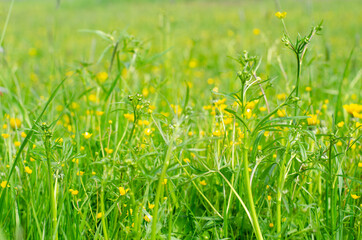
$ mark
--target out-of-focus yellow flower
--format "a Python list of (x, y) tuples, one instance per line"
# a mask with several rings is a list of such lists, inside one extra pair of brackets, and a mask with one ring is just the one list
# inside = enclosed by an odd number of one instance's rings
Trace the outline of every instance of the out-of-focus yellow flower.
[(259, 35), (261, 31), (259, 30), (261, 29), (255, 28), (253, 30), (253, 34), (255, 35)]
[(78, 195), (79, 191), (77, 190), (73, 190), (71, 189), (69, 190), (73, 196)]
[(348, 113), (352, 115), (359, 114), (362, 110), (362, 105), (358, 104), (355, 104), (354, 103), (347, 105), (343, 105), (343, 107)]
[(354, 199), (359, 199), (361, 197), (355, 194), (351, 194), (351, 197)]
[(108, 154), (112, 154), (113, 153), (113, 149), (111, 149), (105, 148), (106, 153)]
[(119, 191), (121, 196), (125, 195), (127, 192), (124, 188), (125, 187), (119, 187)]
[(273, 198), (269, 195), (268, 194), (267, 198), (269, 201)]
[(262, 112), (267, 111), (267, 108), (265, 107), (261, 107), (258, 109)]
[(342, 121), (340, 122), (336, 125), (340, 128), (342, 128), (344, 126), (344, 122)]
[(362, 162), (359, 162), (358, 165), (358, 167), (362, 168)]
[(102, 116), (104, 113), (104, 111), (96, 111), (96, 115), (98, 116)]
[(3, 124), (2, 128), (5, 129), (7, 129), (8, 125), (7, 124)]
[(9, 138), (11, 136), (8, 134), (4, 133), (0, 135), (5, 139)]
[(270, 228), (273, 228), (274, 226), (273, 222), (272, 224), (271, 222), (269, 225)]
[(308, 86), (304, 89), (308, 92), (311, 92), (312, 90), (312, 88)]
[(32, 171), (28, 166), (26, 167), (25, 168), (25, 172), (29, 174), (33, 173), (32, 172)]
[(163, 185), (166, 185), (168, 181), (167, 177), (166, 179), (165, 177), (162, 182)]
[(78, 171), (77, 174), (77, 176), (83, 176), (84, 174), (84, 172), (82, 171)]
[(154, 204), (148, 203), (148, 208), (150, 209), (152, 209), (156, 206)]
[(145, 214), (144, 219), (146, 222), (150, 222), (151, 221), (150, 218), (146, 215)]
[(205, 180), (201, 180), (203, 181), (200, 181), (200, 185), (206, 186), (207, 184)]
[(279, 11), (275, 13), (275, 16), (280, 19), (284, 19), (286, 17), (287, 13), (285, 12), (279, 12)]
[(282, 110), (278, 109), (277, 114), (279, 117), (285, 117), (286, 115), (286, 110)]
[(183, 161), (187, 163), (190, 163), (190, 159), (188, 158), (184, 158)]
[(8, 182), (6, 181), (2, 181), (0, 185), (2, 188), (6, 188), (8, 184), (7, 185)]
[(29, 56), (33, 56), (32, 57), (37, 55), (37, 49), (35, 48), (30, 48), (28, 51)]
[(130, 113), (126, 113), (125, 115), (124, 113), (124, 117), (129, 121), (132, 121), (133, 123), (134, 119), (134, 114)]
[(144, 134), (148, 136), (152, 134), (152, 130), (150, 128), (146, 128), (144, 131)]
[(214, 135), (212, 136), (218, 137), (222, 135), (222, 132), (219, 130), (215, 130), (212, 134)]
[(98, 72), (96, 76), (99, 81), (102, 82), (106, 81), (108, 78), (108, 73), (106, 72)]
[(142, 90), (142, 94), (145, 98), (146, 97), (149, 95), (149, 91), (148, 88), (143, 88)]
[(277, 94), (277, 99), (280, 100), (285, 100), (287, 96), (285, 93), (279, 93), (281, 94)]
[(189, 67), (192, 68), (196, 68), (198, 64), (198, 61), (195, 59), (191, 59), (189, 63)]
[(63, 142), (63, 138), (57, 138), (56, 140), (55, 138), (55, 143), (57, 143), (62, 144)]
[(98, 219), (102, 217), (103, 215), (103, 213), (101, 212), (99, 212), (96, 217)]
[(11, 128), (16, 129), (16, 128), (20, 128), (21, 126), (21, 120), (17, 118), (10, 118), (10, 124)]
[(15, 147), (19, 147), (21, 144), (21, 142), (17, 141), (14, 142)]
[(27, 136), (28, 135), (24, 132), (21, 132), (21, 137), (26, 138)]
[(87, 132), (86, 132), (81, 135), (83, 135), (85, 139), (90, 139), (92, 135), (91, 133)]
[(311, 114), (313, 115), (309, 115), (308, 114), (309, 118), (307, 118), (307, 121), (308, 125), (315, 125), (319, 124), (320, 121), (317, 119), (317, 115), (315, 114)]

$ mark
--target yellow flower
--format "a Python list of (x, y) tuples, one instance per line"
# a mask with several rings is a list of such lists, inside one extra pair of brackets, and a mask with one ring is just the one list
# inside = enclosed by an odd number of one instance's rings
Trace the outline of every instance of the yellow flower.
[(361, 197), (355, 194), (351, 194), (351, 197), (354, 199), (359, 199)]
[(168, 179), (167, 178), (163, 179), (163, 180), (162, 184), (165, 185), (167, 184)]
[(150, 222), (151, 221), (147, 215), (145, 215), (144, 218), (145, 221)]
[(361, 111), (362, 113), (362, 105), (358, 104), (352, 104), (354, 103), (347, 105), (343, 105), (343, 107), (349, 114), (354, 115), (358, 115)]
[(272, 224), (271, 222), (269, 225), (270, 228), (273, 228), (274, 226), (273, 222)]
[(33, 173), (32, 172), (32, 171), (28, 166), (26, 167), (25, 168), (25, 172), (29, 174)]
[(269, 195), (268, 194), (267, 198), (269, 201), (273, 198)]
[(7, 124), (3, 124), (2, 128), (5, 129), (7, 129), (8, 125)]
[(95, 94), (91, 94), (88, 96), (88, 100), (92, 102), (96, 102), (98, 99), (96, 95)]
[(152, 134), (152, 130), (150, 128), (146, 128), (144, 131), (144, 134), (148, 136)]
[(7, 181), (2, 181), (0, 185), (1, 185), (2, 188), (6, 188), (7, 184)]
[(98, 116), (102, 116), (104, 113), (104, 111), (96, 111), (96, 115)]
[(10, 124), (11, 128), (16, 129), (16, 128), (20, 128), (21, 126), (21, 120), (17, 118), (11, 118), (10, 120)]
[(150, 209), (152, 209), (156, 206), (154, 204), (148, 203), (148, 208)]
[(124, 116), (128, 121), (132, 121), (133, 123), (134, 119), (134, 114), (129, 113), (125, 113), (127, 114), (124, 114)]
[(358, 165), (358, 167), (362, 168), (362, 162), (359, 162)]
[(92, 171), (92, 175), (96, 175), (96, 172), (94, 171)]
[(84, 174), (84, 172), (82, 171), (78, 171), (77, 174), (77, 176), (83, 176)]
[(335, 144), (338, 146), (342, 146), (343, 145), (341, 141), (339, 141)]
[(8, 134), (4, 134), (6, 133), (0, 135), (5, 139), (9, 138), (10, 135)]
[[(78, 195), (79, 191), (77, 190), (73, 190), (71, 189), (69, 190), (73, 196)], [(72, 191), (71, 192), (71, 190), (72, 190)]]
[(284, 93), (280, 93), (282, 94), (277, 94), (277, 99), (280, 100), (285, 100), (287, 95)]
[(145, 98), (146, 97), (149, 95), (149, 91), (148, 88), (143, 88), (142, 90), (142, 94)]
[(222, 135), (222, 132), (220, 130), (216, 130), (213, 132), (213, 136), (218, 137)]
[(126, 194), (126, 189), (125, 191), (124, 187), (119, 187), (119, 191), (121, 196), (122, 196)]
[(86, 132), (81, 135), (83, 135), (85, 139), (87, 139), (91, 138), (92, 134), (88, 132)]
[(106, 153), (108, 154), (112, 154), (113, 153), (113, 149), (111, 149), (105, 148)]
[(21, 144), (21, 142), (17, 141), (14, 142), (15, 147), (19, 147)]
[(253, 34), (255, 35), (259, 35), (261, 31), (259, 30), (261, 29), (255, 28), (253, 30)]
[(201, 180), (203, 181), (200, 181), (200, 184), (204, 186), (208, 185), (207, 184), (205, 180)]
[(308, 92), (311, 92), (312, 90), (312, 88), (308, 86), (304, 89)]
[(101, 212), (97, 214), (96, 218), (98, 219), (102, 217), (103, 215), (103, 213)]
[(28, 135), (24, 132), (21, 132), (21, 137), (26, 138), (27, 136)]
[(313, 114), (311, 115), (307, 115), (311, 118), (307, 118), (308, 125), (314, 125), (319, 124), (320, 121), (317, 119), (317, 115)]
[(278, 109), (277, 114), (279, 117), (285, 117), (286, 115), (286, 110), (282, 110)]
[(279, 12), (279, 11), (275, 13), (275, 16), (280, 19), (284, 19), (285, 18), (287, 13), (285, 12)]
[(344, 122), (342, 121), (340, 122), (336, 125), (340, 128), (342, 128), (344, 126)]
[(99, 72), (99, 74), (98, 72), (96, 76), (97, 78), (100, 82), (103, 82), (108, 79), (108, 75), (107, 72)]
[(57, 143), (62, 144), (63, 142), (63, 138), (57, 138), (56, 140), (55, 138), (55, 143)]
[(28, 51), (29, 56), (36, 56), (37, 54), (37, 49), (35, 48), (30, 48)]
[(198, 63), (199, 62), (195, 59), (192, 59), (189, 63), (189, 67), (192, 68), (193, 68), (197, 67)]
[(190, 159), (188, 158), (184, 158), (183, 161), (187, 163), (190, 163)]
[(76, 158), (72, 159), (72, 163), (73, 162), (77, 164), (79, 164), (79, 159), (78, 158), (74, 159)]
[(31, 156), (29, 160), (32, 162), (34, 162), (36, 160), (33, 158)]
[(262, 112), (266, 111), (268, 109), (265, 107), (261, 107), (258, 109)]

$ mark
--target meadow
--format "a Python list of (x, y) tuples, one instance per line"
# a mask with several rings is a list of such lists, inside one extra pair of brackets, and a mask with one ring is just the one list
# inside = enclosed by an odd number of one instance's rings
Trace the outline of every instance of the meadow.
[(362, 200), (362, 95), (360, 39), (362, 19), (359, 0), (256, 1), (156, 0), (124, 1), (108, 0), (0, 1), (0, 239), (259, 239), (361, 239)]

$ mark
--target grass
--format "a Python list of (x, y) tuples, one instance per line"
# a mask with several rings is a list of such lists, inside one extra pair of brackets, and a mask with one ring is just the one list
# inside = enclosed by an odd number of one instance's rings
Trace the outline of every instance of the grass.
[[(358, 1), (269, 1), (222, 1), (142, 1), (131, 3), (127, 1), (41, 1), (4, 1), (0, 3), (1, 48), (0, 61), (0, 239), (328, 239), (361, 239), (361, 120), (362, 116), (360, 55), (358, 41), (360, 13)], [(278, 19), (275, 15), (277, 11), (287, 11), (286, 18)]]

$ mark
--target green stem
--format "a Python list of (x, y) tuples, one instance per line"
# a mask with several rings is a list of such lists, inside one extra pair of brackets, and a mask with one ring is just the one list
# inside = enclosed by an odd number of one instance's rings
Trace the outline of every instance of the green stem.
[(102, 219), (102, 225), (103, 229), (104, 237), (105, 240), (108, 240), (108, 233), (106, 221), (105, 214), (105, 210), (104, 193), (104, 186), (102, 186), (101, 195), (101, 203)]
[(277, 195), (277, 202), (276, 211), (277, 221), (276, 219), (277, 231), (279, 235), (281, 232), (281, 207), (282, 191), (284, 186), (284, 182), (285, 166), (286, 161), (290, 148), (290, 142), (289, 140), (282, 160), (282, 161), (280, 164), (280, 170), (278, 182)]
[[(153, 212), (153, 217), (151, 231), (151, 240), (155, 240), (156, 239), (157, 229), (158, 213), (160, 197), (161, 197), (162, 187), (166, 173), (168, 167), (170, 162), (173, 147), (174, 143), (174, 138), (173, 136), (169, 144), (165, 159), (161, 173), (160, 177), (158, 182), (156, 195), (155, 200), (155, 206)], [(175, 132), (177, 132), (177, 129), (175, 129)]]
[[(248, 160), (249, 144), (246, 140), (246, 143), (243, 150), (244, 157), (243, 162), (244, 180), (249, 202), (253, 228), (257, 239), (262, 240), (263, 238), (260, 228), (257, 215), (256, 212), (251, 188), (250, 181), (248, 166), (249, 164)], [(246, 135), (245, 139), (247, 139)]]
[(50, 143), (50, 139), (47, 137), (46, 136), (45, 142), (45, 146), (47, 162), (48, 170), (48, 181), (49, 187), (50, 201), (51, 207), (52, 221), (53, 239), (57, 240), (58, 239), (57, 226), (57, 208), (54, 189), (53, 183), (52, 172), (51, 164)]
[[(297, 77), (296, 84), (295, 88), (296, 88), (295, 94), (296, 98), (299, 98), (299, 89), (300, 79), (301, 67), (301, 63), (299, 55), (296, 52), (297, 62)], [(298, 112), (298, 101), (296, 101), (295, 104), (295, 110), (294, 115), (297, 116)]]

